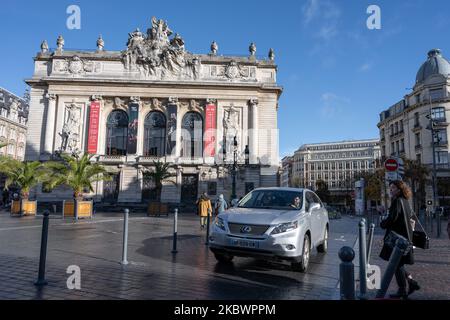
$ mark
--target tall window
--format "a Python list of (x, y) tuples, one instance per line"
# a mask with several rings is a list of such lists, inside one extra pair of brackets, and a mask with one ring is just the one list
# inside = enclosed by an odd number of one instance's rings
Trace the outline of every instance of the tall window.
[(439, 164), (447, 164), (449, 161), (448, 156), (448, 152), (446, 151), (438, 151), (434, 153), (436, 154), (435, 155), (436, 163)]
[(447, 131), (446, 129), (442, 129), (440, 130), (436, 130), (433, 139), (434, 143), (439, 144), (446, 144), (447, 142)]
[(203, 122), (202, 117), (199, 113), (195, 112), (189, 112), (183, 117), (182, 126), (182, 136), (181, 153), (181, 157), (191, 158), (202, 157), (203, 155)]
[(415, 113), (414, 114), (414, 126), (417, 127), (420, 125), (419, 117), (419, 113), (417, 112)]
[(436, 121), (444, 121), (446, 120), (445, 109), (444, 107), (437, 107), (432, 109), (432, 119)]
[(121, 110), (114, 110), (109, 116), (107, 122), (107, 136), (106, 155), (127, 155), (128, 121), (128, 117), (127, 113)]
[(165, 153), (165, 148), (166, 126), (166, 118), (161, 112), (155, 111), (149, 113), (145, 119), (144, 128), (145, 132), (144, 139), (144, 155), (149, 156), (162, 157)]
[(421, 145), (420, 137), (420, 133), (416, 133), (415, 136), (415, 146), (418, 147)]

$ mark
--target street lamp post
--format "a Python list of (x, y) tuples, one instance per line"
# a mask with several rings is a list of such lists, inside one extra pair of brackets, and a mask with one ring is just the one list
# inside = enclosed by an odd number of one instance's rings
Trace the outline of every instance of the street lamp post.
[(234, 137), (233, 146), (233, 157), (232, 176), (232, 200), (236, 199), (237, 198), (236, 191), (236, 182), (237, 162), (237, 155), (238, 145), (236, 136)]
[[(232, 184), (232, 189), (231, 200), (233, 200), (237, 198), (236, 189), (236, 181), (238, 166), (239, 168), (238, 161), (238, 146), (237, 137), (235, 136), (233, 140), (233, 163), (228, 167), (230, 168), (231, 166)], [(250, 150), (248, 145), (246, 145), (244, 153), (245, 157), (245, 165), (249, 165)], [(225, 162), (226, 162), (226, 147), (224, 144), (223, 151), (223, 158), (224, 166), (227, 166)]]
[(436, 173), (437, 169), (436, 166), (436, 162), (435, 141), (435, 136), (438, 141), (440, 137), (436, 136), (436, 133), (434, 129), (433, 112), (433, 111), (431, 103), (431, 97), (430, 100), (431, 109), (430, 107), (430, 113), (427, 117), (430, 121), (429, 127), (427, 129), (431, 131), (433, 160), (432, 184), (433, 192), (433, 211), (435, 211), (437, 206), (437, 188), (436, 184), (437, 180)]

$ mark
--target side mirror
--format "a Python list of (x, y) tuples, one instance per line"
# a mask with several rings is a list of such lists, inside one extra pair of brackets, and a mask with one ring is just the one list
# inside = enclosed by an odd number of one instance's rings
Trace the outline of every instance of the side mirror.
[(314, 203), (310, 205), (310, 212), (312, 212), (321, 208), (321, 205), (318, 203)]

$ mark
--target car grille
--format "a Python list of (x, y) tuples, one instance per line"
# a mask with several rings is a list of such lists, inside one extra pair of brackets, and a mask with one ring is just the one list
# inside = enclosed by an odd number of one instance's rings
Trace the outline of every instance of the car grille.
[[(270, 226), (268, 225), (256, 225), (246, 224), (228, 223), (228, 225), (229, 229), (232, 234), (247, 235), (262, 235), (267, 231)], [(247, 229), (250, 228), (250, 230)], [(246, 229), (248, 230), (243, 230)]]

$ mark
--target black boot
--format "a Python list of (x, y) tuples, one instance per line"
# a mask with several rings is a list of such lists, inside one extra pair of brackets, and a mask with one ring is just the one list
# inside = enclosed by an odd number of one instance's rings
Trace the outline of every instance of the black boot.
[(407, 278), (409, 287), (408, 294), (409, 295), (410, 295), (416, 291), (421, 289), (420, 288), (418, 282), (411, 278)]

